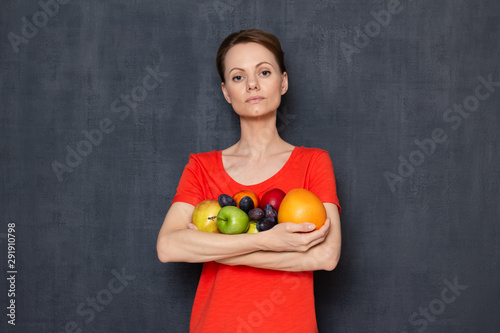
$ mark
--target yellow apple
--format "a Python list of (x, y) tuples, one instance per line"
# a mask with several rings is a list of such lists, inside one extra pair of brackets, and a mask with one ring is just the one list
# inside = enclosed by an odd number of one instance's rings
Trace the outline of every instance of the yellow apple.
[(194, 209), (192, 218), (192, 222), (198, 229), (198, 230), (215, 233), (220, 233), (220, 232), (217, 226), (217, 215), (221, 208), (217, 200), (213, 199), (208, 199), (199, 203)]

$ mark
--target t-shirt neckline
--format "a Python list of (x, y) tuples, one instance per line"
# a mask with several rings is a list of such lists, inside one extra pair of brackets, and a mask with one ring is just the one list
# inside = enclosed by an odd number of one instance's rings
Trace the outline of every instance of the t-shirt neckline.
[(242, 184), (233, 179), (226, 171), (223, 164), (222, 157), (222, 150), (217, 150), (217, 162), (220, 169), (226, 178), (233, 183), (240, 187), (253, 188), (261, 186), (275, 179), (288, 168), (295, 156), (300, 147), (295, 146), (292, 151), (289, 157), (283, 166), (273, 175), (269, 178), (261, 182), (256, 184), (248, 185)]

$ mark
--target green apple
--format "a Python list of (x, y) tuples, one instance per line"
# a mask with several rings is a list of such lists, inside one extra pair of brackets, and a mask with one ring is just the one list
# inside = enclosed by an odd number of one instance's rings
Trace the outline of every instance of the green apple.
[(228, 234), (236, 234), (245, 233), (248, 229), (250, 224), (250, 220), (247, 214), (241, 209), (237, 207), (233, 206), (226, 206), (221, 208), (217, 215), (217, 226), (221, 233)]
[(206, 199), (208, 200), (201, 201), (195, 208), (193, 212), (192, 221), (194, 225), (198, 228), (198, 230), (215, 233), (219, 233), (217, 225), (217, 215), (221, 208), (217, 200), (211, 199)]
[(251, 219), (249, 228), (247, 232), (248, 233), (257, 233), (259, 232), (257, 228), (257, 221), (253, 220), (252, 221)]

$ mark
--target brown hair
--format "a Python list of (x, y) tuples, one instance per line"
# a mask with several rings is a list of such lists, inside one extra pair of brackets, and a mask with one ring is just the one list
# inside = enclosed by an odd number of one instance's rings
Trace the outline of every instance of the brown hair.
[(286, 71), (284, 61), (284, 52), (283, 52), (278, 38), (273, 34), (257, 29), (248, 29), (233, 33), (226, 37), (221, 44), (217, 53), (216, 60), (217, 70), (222, 82), (225, 82), (224, 75), (225, 57), (230, 48), (238, 44), (243, 43), (255, 42), (265, 47), (274, 54), (282, 73)]

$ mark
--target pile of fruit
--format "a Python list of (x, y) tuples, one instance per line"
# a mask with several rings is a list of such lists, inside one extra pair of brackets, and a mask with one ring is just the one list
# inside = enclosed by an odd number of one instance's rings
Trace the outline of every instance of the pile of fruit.
[(193, 214), (192, 222), (199, 230), (203, 231), (228, 234), (255, 233), (269, 230), (279, 223), (286, 222), (292, 222), (296, 223), (309, 222), (316, 224), (316, 230), (324, 224), (326, 217), (326, 211), (323, 204), (315, 194), (305, 189), (293, 189), (286, 194), (281, 189), (273, 188), (264, 193), (260, 199), (253, 191), (246, 189), (239, 191), (232, 196), (222, 193), (217, 200), (213, 199), (204, 200), (195, 207)]

